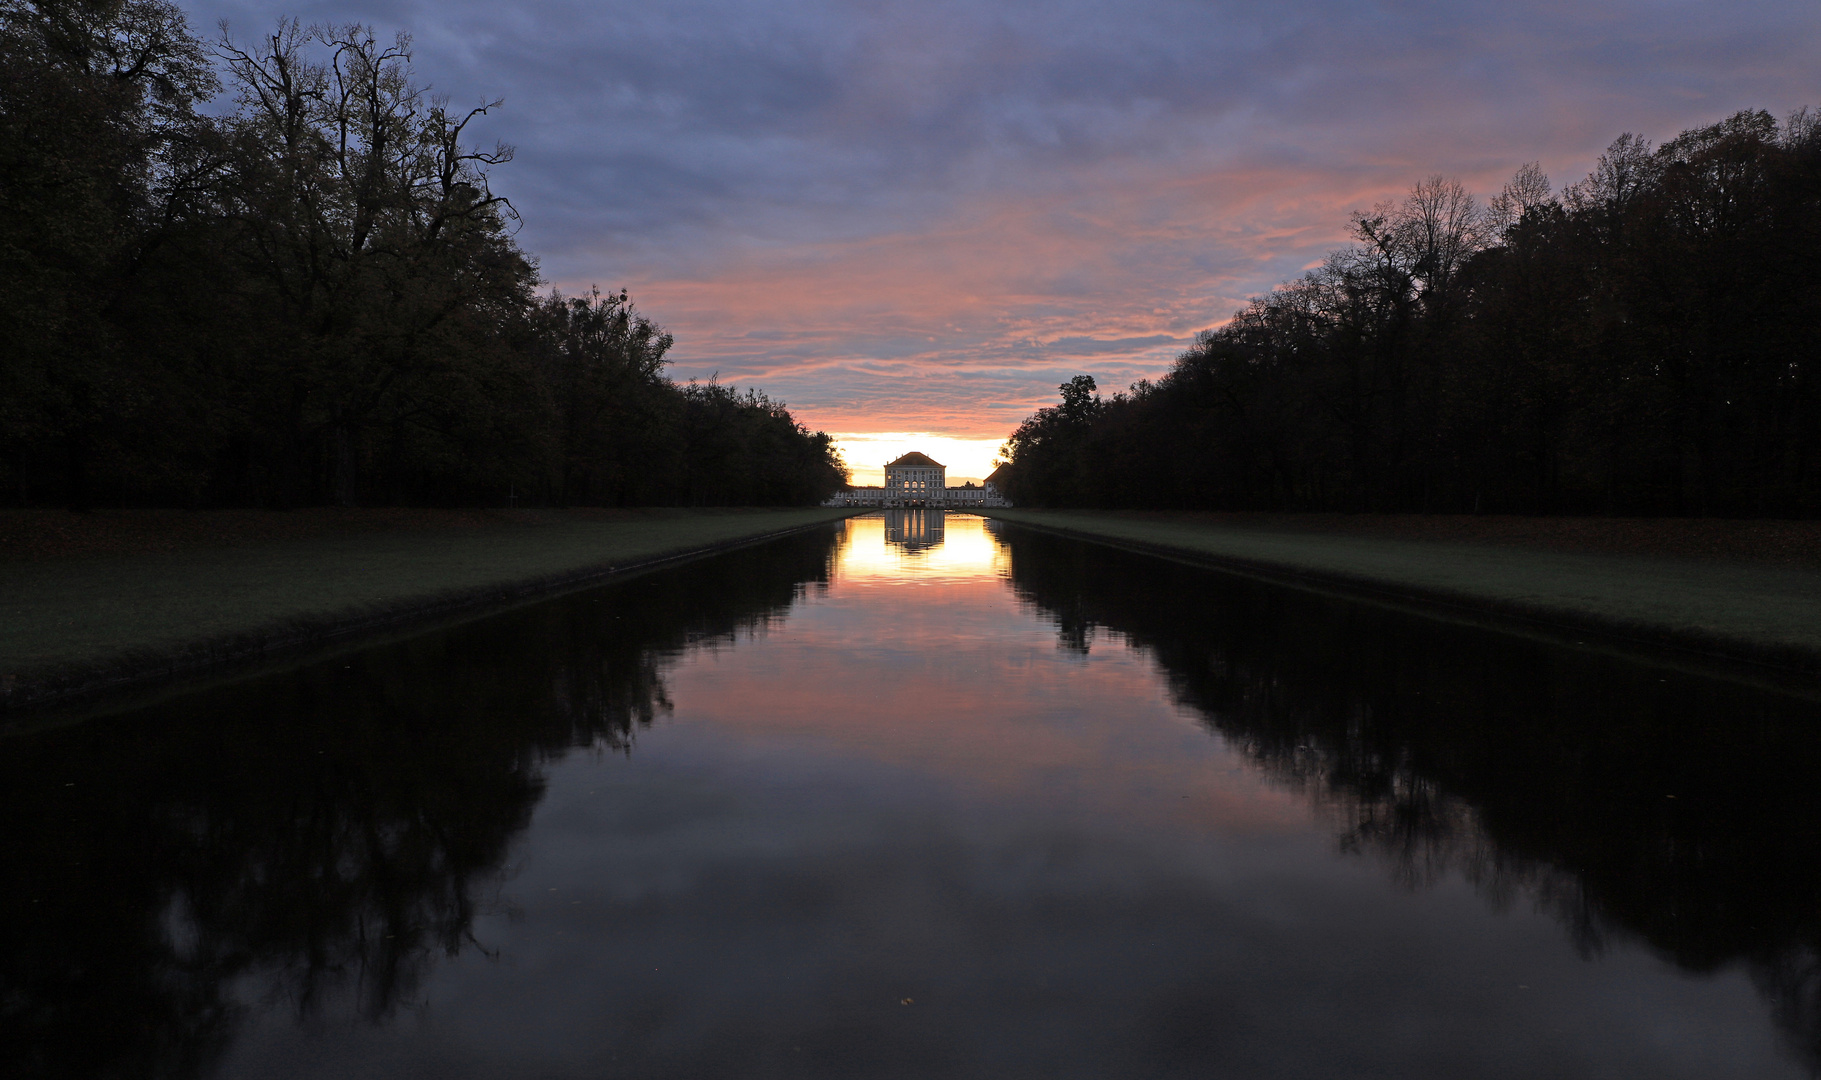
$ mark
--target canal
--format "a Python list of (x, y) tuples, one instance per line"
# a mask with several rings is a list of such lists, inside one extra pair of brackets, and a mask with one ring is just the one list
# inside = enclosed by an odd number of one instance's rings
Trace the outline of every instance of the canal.
[(0, 1038), (18, 1075), (38, 1077), (1799, 1077), (1821, 1073), (1821, 706), (1800, 697), (1279, 588), (952, 514), (894, 511), (96, 720), (0, 738)]

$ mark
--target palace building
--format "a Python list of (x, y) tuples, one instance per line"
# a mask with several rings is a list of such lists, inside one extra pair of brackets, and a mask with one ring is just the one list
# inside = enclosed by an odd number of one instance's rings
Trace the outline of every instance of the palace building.
[(946, 467), (921, 453), (911, 452), (885, 465), (885, 486), (851, 487), (835, 494), (824, 506), (923, 507), (962, 510), (981, 507), (1006, 507), (1010, 505), (993, 481), (1004, 473), (1001, 468), (979, 486), (971, 482), (957, 488), (946, 485)]

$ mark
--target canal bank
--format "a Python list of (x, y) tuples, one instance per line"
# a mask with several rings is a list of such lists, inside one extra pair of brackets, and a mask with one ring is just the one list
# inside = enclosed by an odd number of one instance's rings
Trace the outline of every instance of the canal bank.
[[(361, 528), (358, 514), (336, 529), (309, 529), (307, 518), (289, 524), (290, 537), (210, 544), (165, 528), (172, 542), (136, 537), (110, 554), (12, 558), (0, 562), (0, 715), (194, 675), (228, 671), (389, 630), (414, 629), (438, 620), (479, 614), (558, 592), (825, 525), (856, 511), (819, 508), (781, 509), (667, 509), (484, 516), (455, 528), (433, 518), (382, 531)], [(78, 522), (75, 528), (93, 533), (117, 522)], [(205, 512), (185, 523), (191, 530), (211, 524)], [(219, 519), (222, 526), (244, 527), (241, 515)], [(84, 550), (79, 537), (63, 546)]]
[[(1324, 517), (1319, 528), (1294, 528), (1292, 515), (1225, 518), (1209, 515), (1015, 509), (987, 511), (988, 516), (1016, 524), (1276, 582), (1419, 611), (1427, 614), (1628, 653), (1649, 652), (1706, 667), (1714, 664), (1813, 689), (1821, 677), (1821, 568), (1787, 557), (1775, 562), (1743, 557), (1736, 550), (1706, 557), (1686, 553), (1692, 545), (1633, 543), (1631, 551), (1571, 550), (1510, 531), (1502, 537), (1483, 531), (1478, 538), (1422, 539), (1353, 529)], [(1640, 553), (1653, 547), (1678, 554)]]

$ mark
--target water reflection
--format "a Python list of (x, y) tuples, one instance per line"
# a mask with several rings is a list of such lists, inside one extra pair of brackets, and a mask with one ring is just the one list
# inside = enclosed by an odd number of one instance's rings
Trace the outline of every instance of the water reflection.
[(639, 730), (670, 709), (665, 671), (685, 650), (758, 634), (809, 587), (825, 586), (837, 535), (821, 532), (594, 592), (62, 732), (8, 739), (0, 753), (0, 1039), (18, 1076), (191, 1076), (207, 1074), (249, 1012), (276, 1006), (307, 1018), (331, 997), (377, 1022), (412, 1004), (437, 961), (475, 947), (471, 928), (477, 913), (494, 909), (508, 849), (544, 793), (545, 764), (576, 748), (627, 752)]
[(926, 551), (944, 543), (945, 512), (941, 509), (919, 508), (894, 508), (884, 511), (886, 541), (908, 552)]
[(24, 1076), (382, 1075), (917, 1076), (1771, 1075), (1781, 1069), (1760, 999), (1811, 1070), (1817, 1055), (1821, 734), (1813, 706), (1765, 693), (1392, 615), (952, 515), (932, 526), (879, 516), (79, 728), (0, 743), (0, 1034)]
[(1703, 678), (1301, 594), (1021, 530), (1003, 532), (1018, 593), (1052, 616), (1062, 649), (1085, 651), (1096, 627), (1115, 632), (1159, 661), (1177, 700), (1205, 718), (1208, 728), (1328, 813), (1342, 848), (1380, 857), (1405, 884), (1422, 888), (1459, 874), (1497, 908), (1528, 901), (1556, 916), (1583, 957), (1596, 957), (1617, 941), (1641, 941), (1688, 972), (1708, 973), (1743, 964), (1770, 1003), (1777, 1022), (1812, 1070), (1821, 1072), (1821, 799), (1821, 712), (1813, 703)]
[[(908, 508), (887, 510), (847, 520), (835, 573), (838, 579), (857, 582), (900, 582), (922, 584), (988, 583), (1003, 578), (1007, 570), (1003, 550), (988, 530), (988, 520), (969, 514), (947, 514), (940, 509)], [(926, 537), (912, 542), (908, 537)]]

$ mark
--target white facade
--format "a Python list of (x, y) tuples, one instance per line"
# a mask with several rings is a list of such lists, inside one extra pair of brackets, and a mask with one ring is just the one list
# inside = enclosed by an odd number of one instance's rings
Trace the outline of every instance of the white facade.
[(912, 452), (885, 466), (886, 484), (882, 487), (857, 487), (837, 493), (823, 504), (832, 507), (927, 507), (963, 510), (968, 508), (1003, 507), (1011, 505), (990, 481), (982, 486), (969, 483), (959, 487), (946, 486), (946, 467), (919, 453)]
[(906, 454), (885, 468), (885, 489), (888, 498), (899, 500), (902, 506), (941, 498), (946, 489), (946, 468), (921, 454)]

